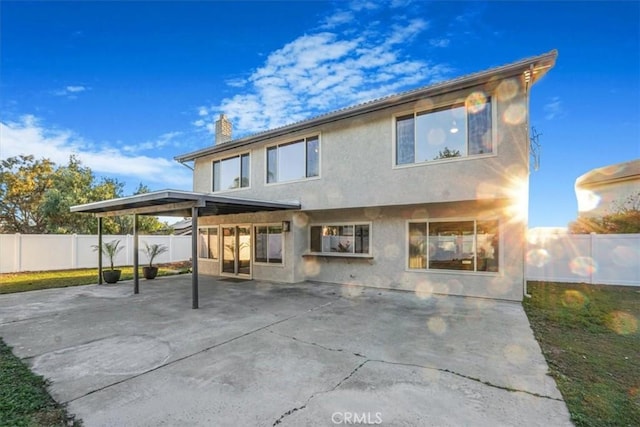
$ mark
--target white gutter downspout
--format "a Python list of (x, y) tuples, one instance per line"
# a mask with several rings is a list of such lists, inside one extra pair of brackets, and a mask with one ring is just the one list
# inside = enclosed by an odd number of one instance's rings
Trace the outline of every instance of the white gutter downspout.
[[(528, 174), (527, 197), (527, 210), (526, 223), (524, 227), (523, 254), (522, 266), (523, 282), (523, 295), (527, 298), (531, 298), (531, 296), (528, 292), (527, 286), (526, 269), (526, 257), (528, 226), (529, 195), (530, 169), (530, 147), (528, 144), (527, 149), (527, 170)], [(527, 71), (524, 72), (525, 86), (526, 108), (527, 113), (526, 122), (526, 131), (527, 139), (530, 138), (530, 84), (533, 79), (533, 74), (534, 68), (532, 63)], [(530, 145), (530, 140), (526, 141)]]

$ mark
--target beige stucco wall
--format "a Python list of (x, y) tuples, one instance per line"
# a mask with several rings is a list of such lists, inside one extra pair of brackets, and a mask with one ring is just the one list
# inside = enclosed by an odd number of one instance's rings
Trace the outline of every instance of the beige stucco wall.
[[(525, 97), (516, 80), (512, 80), (511, 91), (508, 96), (495, 89), (489, 93), (493, 98), (496, 150), (491, 155), (449, 159), (401, 167), (394, 166), (394, 116), (422, 110), (430, 105), (441, 105), (465, 99), (470, 93), (484, 90), (479, 88), (396, 107), (321, 126), (307, 132), (253, 144), (250, 149), (239, 149), (197, 159), (194, 174), (194, 191), (212, 192), (212, 161), (250, 150), (251, 156), (251, 187), (215, 193), (232, 196), (281, 201), (299, 201), (304, 210), (331, 209), (337, 208), (485, 199), (508, 197), (513, 190), (528, 180), (528, 162), (527, 109)], [(294, 182), (266, 184), (266, 146), (295, 140), (300, 137), (320, 134), (320, 177)]]
[[(366, 208), (305, 212), (285, 212), (233, 215), (201, 218), (201, 225), (223, 224), (278, 223), (283, 220), (292, 221), (292, 231), (284, 235), (284, 262), (283, 266), (252, 264), (252, 277), (261, 280), (284, 282), (299, 282), (305, 280), (367, 286), (415, 292), (424, 297), (434, 294), (446, 294), (517, 300), (521, 300), (523, 295), (524, 223), (511, 215), (506, 200), (489, 203), (464, 202), (460, 203), (428, 204), (379, 208)], [(493, 219), (500, 218), (500, 268), (498, 273), (432, 270), (428, 271), (408, 270), (407, 221), (414, 219)], [(309, 250), (309, 226), (314, 223), (371, 222), (370, 242), (372, 259), (304, 256)], [(219, 275), (218, 262), (200, 260), (201, 273)]]
[[(194, 174), (194, 191), (208, 192), (212, 191), (212, 161), (247, 152), (251, 152), (251, 187), (220, 192), (215, 194), (275, 201), (300, 201), (302, 211), (234, 215), (201, 218), (200, 224), (242, 224), (277, 223), (283, 220), (292, 221), (292, 231), (285, 234), (285, 260), (283, 266), (253, 265), (254, 279), (288, 282), (299, 282), (305, 280), (363, 285), (412, 291), (424, 296), (435, 293), (521, 300), (523, 295), (523, 268), (525, 220), (512, 208), (527, 197), (529, 148), (526, 98), (518, 80), (509, 80), (507, 84), (494, 82), (486, 86), (425, 100), (323, 125), (309, 131), (267, 141), (257, 142), (251, 146), (197, 159)], [(494, 120), (494, 154), (451, 159), (400, 167), (394, 165), (395, 116), (463, 100), (474, 91), (492, 95)], [(500, 273), (448, 271), (411, 271), (407, 270), (407, 219), (472, 219), (495, 218), (501, 220)], [(309, 224), (315, 222), (372, 221), (372, 259), (302, 257), (309, 249)], [(320, 134), (320, 177), (296, 182), (266, 184), (266, 146)], [(206, 260), (200, 262), (202, 274), (220, 274), (219, 263)]]

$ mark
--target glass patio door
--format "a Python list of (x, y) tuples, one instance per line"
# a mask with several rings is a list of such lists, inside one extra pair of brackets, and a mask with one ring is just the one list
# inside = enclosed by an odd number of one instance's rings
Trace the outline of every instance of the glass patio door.
[(234, 226), (222, 226), (222, 242), (223, 246), (222, 257), (222, 274), (226, 275), (247, 276), (251, 276), (251, 227), (247, 225)]

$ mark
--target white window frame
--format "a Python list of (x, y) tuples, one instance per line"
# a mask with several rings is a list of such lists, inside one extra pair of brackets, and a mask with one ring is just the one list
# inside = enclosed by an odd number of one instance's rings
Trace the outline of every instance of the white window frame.
[[(313, 223), (309, 224), (308, 235), (308, 255), (327, 256), (331, 256), (352, 257), (356, 258), (361, 257), (365, 257), (369, 258), (372, 257), (373, 241), (373, 229), (371, 221), (356, 221), (354, 222), (331, 222)], [(346, 252), (314, 252), (311, 248), (311, 231), (312, 227), (349, 226), (353, 226), (355, 235), (355, 226), (362, 226), (363, 224), (369, 227), (369, 233), (368, 252), (364, 253)], [(355, 249), (355, 243), (354, 245), (354, 251)]]
[[(201, 260), (211, 261), (218, 262), (220, 259), (220, 231), (218, 225), (210, 226), (202, 225), (204, 226), (198, 226), (197, 232), (198, 244), (198, 259)], [(216, 229), (217, 245), (216, 252), (217, 256), (216, 258), (204, 257), (200, 256), (201, 252), (200, 231), (204, 229)], [(207, 233), (207, 238), (209, 235)], [(206, 242), (209, 244), (209, 241)]]
[(285, 245), (286, 233), (282, 230), (281, 255), (282, 253), (281, 263), (275, 263), (263, 262), (257, 261), (257, 257), (255, 251), (257, 247), (256, 241), (258, 233), (256, 229), (259, 227), (276, 227), (278, 226), (282, 228), (282, 223), (252, 223), (253, 231), (253, 243), (252, 254), (253, 264), (262, 266), (279, 267), (285, 267)]
[[(391, 122), (392, 134), (392, 154), (391, 163), (393, 169), (400, 169), (451, 162), (464, 161), (472, 160), (482, 158), (494, 157), (498, 155), (498, 128), (497, 101), (495, 95), (488, 95), (491, 104), (492, 148), (491, 153), (486, 153), (454, 157), (402, 164), (397, 164), (397, 122), (398, 118), (414, 114), (414, 137), (415, 135), (415, 117), (423, 113), (428, 113), (431, 111), (446, 109), (448, 107), (455, 108), (456, 104), (460, 104), (460, 100), (451, 100), (434, 104), (427, 109), (420, 109), (404, 110), (393, 114)], [(466, 140), (468, 151), (468, 134)]]
[[(264, 182), (266, 186), (279, 185), (321, 179), (322, 163), (322, 137), (321, 133), (313, 133), (290, 139), (265, 146), (264, 153)], [(296, 143), (304, 142), (305, 152), (305, 168), (306, 170), (307, 152), (307, 139), (318, 138), (318, 175), (316, 176), (306, 177), (284, 181), (268, 182), (269, 163), (268, 154), (269, 149), (276, 147), (284, 146)]]
[[(410, 272), (423, 273), (464, 274), (502, 276), (505, 270), (503, 257), (504, 251), (503, 225), (501, 220), (496, 217), (456, 217), (452, 218), (437, 218), (435, 219), (421, 218), (410, 219), (405, 222), (405, 234), (404, 238), (405, 252), (405, 260), (404, 258), (405, 271)], [(430, 249), (429, 240), (430, 224), (435, 223), (462, 222), (473, 222), (474, 232), (473, 236), (474, 254), (477, 254), (477, 223), (485, 221), (496, 221), (498, 224), (498, 245), (499, 251), (497, 271), (477, 271), (477, 256), (474, 256), (474, 266), (473, 270), (438, 269), (428, 267), (429, 263)], [(426, 223), (427, 227), (426, 234), (427, 239), (426, 262), (425, 268), (409, 268), (409, 261), (410, 257), (409, 248), (409, 225), (412, 223)]]
[[(253, 162), (251, 150), (248, 150), (235, 154), (227, 156), (214, 159), (210, 161), (211, 166), (210, 169), (210, 177), (209, 181), (211, 186), (211, 192), (219, 194), (219, 193), (236, 191), (245, 190), (251, 189), (251, 186), (253, 179), (251, 171)], [(222, 162), (226, 160), (235, 158), (239, 158), (240, 164), (240, 178), (242, 178), (242, 156), (247, 155), (249, 156), (249, 186), (243, 187), (241, 186), (236, 188), (230, 189), (226, 189), (214, 190), (214, 163), (218, 162)]]

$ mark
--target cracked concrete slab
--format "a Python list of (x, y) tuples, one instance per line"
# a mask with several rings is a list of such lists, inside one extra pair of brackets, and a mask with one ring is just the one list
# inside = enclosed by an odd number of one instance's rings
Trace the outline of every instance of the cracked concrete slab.
[(345, 413), (357, 417), (368, 415), (373, 424), (379, 412), (382, 425), (570, 425), (568, 411), (551, 377), (520, 304), (471, 298), (449, 297), (307, 282), (295, 285), (260, 282), (229, 283), (201, 277), (200, 310), (190, 310), (190, 276), (176, 276), (141, 282), (141, 294), (133, 296), (129, 282), (111, 286), (87, 286), (0, 296), (0, 336), (37, 372), (50, 379), (52, 396), (64, 403), (88, 425), (334, 425)]

